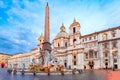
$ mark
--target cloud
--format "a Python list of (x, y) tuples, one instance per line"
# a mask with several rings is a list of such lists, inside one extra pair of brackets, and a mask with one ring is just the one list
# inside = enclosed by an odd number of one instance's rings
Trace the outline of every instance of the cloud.
[[(47, 2), (49, 3), (50, 11), (50, 17), (51, 37), (51, 43), (53, 39), (57, 34), (60, 30), (59, 29), (63, 22), (67, 30), (67, 32), (70, 32), (69, 27), (72, 23), (74, 18), (75, 17), (78, 22), (79, 22), (81, 26), (81, 30), (82, 35), (88, 34), (96, 31), (105, 29), (110, 27), (114, 27), (120, 24), (119, 19), (120, 21), (120, 14), (119, 16), (120, 11), (119, 6), (120, 8), (120, 1), (112, 0), (106, 0), (108, 1), (102, 0), (75, 0), (77, 1), (71, 0), (72, 1), (62, 0), (58, 1), (54, 0), (53, 1), (47, 0), (10, 0), (9, 2), (1, 1), (0, 2), (0, 8), (2, 12), (2, 16), (0, 16), (1, 24), (0, 22), (0, 51), (2, 51), (8, 53), (15, 53), (20, 52), (29, 51), (33, 48), (37, 47), (37, 39), (41, 33), (42, 32), (43, 34), (44, 28), (45, 6)], [(2, 24), (2, 21), (3, 22), (5, 23)]]
[[(25, 0), (22, 2), (21, 2), (18, 0), (13, 0), (12, 3), (11, 9), (10, 7), (7, 11), (4, 12), (8, 15), (7, 20), (8, 24), (5, 24), (5, 25), (3, 28), (1, 24), (0, 31), (1, 29), (0, 36), (1, 36), (0, 39), (2, 43), (0, 45), (1, 49), (0, 47), (0, 52), (1, 51), (8, 53), (15, 53), (29, 51), (32, 49), (37, 47), (37, 38), (38, 38), (40, 33), (43, 32), (43, 28), (42, 29), (41, 25), (43, 26), (43, 20), (40, 15), (41, 15), (41, 12), (36, 12), (35, 8), (39, 7), (39, 3), (35, 2), (34, 3), (33, 5), (33, 2), (28, 2), (30, 1)], [(35, 3), (37, 5), (34, 5)]]
[(30, 31), (26, 29), (21, 29), (19, 30), (20, 29), (16, 30), (20, 32), (16, 32), (12, 31), (14, 33), (10, 34), (5, 32), (4, 34), (4, 31), (2, 32), (3, 34), (0, 35), (0, 46), (2, 46), (2, 48), (0, 48), (0, 51), (5, 51), (3, 52), (9, 53), (7, 52), (8, 50), (10, 54), (11, 53), (22, 52), (29, 51), (34, 48), (38, 46), (37, 45), (36, 42), (37, 44), (36, 36), (37, 38), (38, 34), (33, 33)]

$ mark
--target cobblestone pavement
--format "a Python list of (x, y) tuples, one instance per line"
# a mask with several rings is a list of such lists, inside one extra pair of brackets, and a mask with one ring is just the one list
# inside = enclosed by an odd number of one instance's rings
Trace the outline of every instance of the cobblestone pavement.
[(102, 71), (106, 74), (106, 80), (120, 80), (120, 71), (116, 70), (117, 71), (107, 70), (106, 71)]
[(88, 70), (80, 74), (78, 74), (78, 73), (74, 75), (72, 74), (57, 75), (53, 75), (53, 74), (49, 76), (47, 75), (38, 75), (34, 76), (32, 75), (28, 75), (26, 74), (22, 76), (21, 74), (14, 75), (12, 74), (7, 73), (7, 69), (0, 69), (0, 80), (120, 80), (120, 71), (114, 71), (108, 70), (110, 71), (104, 70)]
[[(116, 71), (108, 70), (94, 70), (95, 73), (97, 73), (97, 72), (105, 74), (104, 77), (105, 75), (104, 80), (120, 80), (120, 70), (114, 70)], [(85, 72), (90, 72), (88, 71), (87, 71)], [(102, 79), (101, 78), (101, 80), (102, 80)]]

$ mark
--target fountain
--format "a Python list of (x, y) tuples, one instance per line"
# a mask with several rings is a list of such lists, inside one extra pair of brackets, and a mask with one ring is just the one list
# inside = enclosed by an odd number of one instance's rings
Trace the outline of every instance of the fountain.
[(60, 62), (55, 59), (57, 58), (53, 58), (55, 57), (51, 54), (53, 53), (49, 53), (46, 49), (45, 53), (46, 55), (44, 59), (45, 64), (43, 66), (44, 71), (48, 71), (49, 68), (50, 72), (60, 71), (64, 69), (64, 67), (61, 63), (60, 65)]
[[(45, 18), (44, 33), (44, 37), (42, 36), (38, 39), (39, 41), (40, 46), (39, 44), (38, 47), (39, 51), (40, 55), (39, 53), (39, 58), (41, 62), (40, 61), (39, 65), (31, 65), (31, 68), (29, 68), (33, 71), (40, 71), (38, 70), (46, 72), (50, 71), (51, 72), (57, 71), (60, 71), (64, 69), (64, 66), (58, 63), (60, 62), (58, 60), (57, 62), (51, 52), (52, 50), (50, 42), (50, 20), (49, 11), (49, 7), (48, 2), (45, 8)], [(44, 42), (41, 42), (42, 41)]]
[(29, 70), (33, 72), (35, 71), (39, 71), (48, 72), (48, 71), (52, 72), (63, 71), (64, 67), (61, 63), (60, 65), (60, 61), (56, 61), (58, 60), (51, 54), (53, 53), (48, 53), (50, 52), (46, 50), (43, 52), (41, 53), (44, 53), (44, 56), (41, 57), (40, 55), (40, 57), (41, 63), (39, 65), (33, 64), (35, 65), (30, 65), (30, 66)]

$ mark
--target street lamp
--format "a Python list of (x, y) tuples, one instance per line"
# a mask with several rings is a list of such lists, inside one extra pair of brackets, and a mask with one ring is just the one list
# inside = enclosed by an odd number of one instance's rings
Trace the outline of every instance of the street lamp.
[(115, 70), (114, 67), (114, 60), (115, 50), (112, 50), (113, 60), (113, 72)]

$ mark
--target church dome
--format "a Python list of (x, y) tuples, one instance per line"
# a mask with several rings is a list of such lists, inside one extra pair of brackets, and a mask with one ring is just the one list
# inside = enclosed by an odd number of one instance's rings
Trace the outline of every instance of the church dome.
[(55, 38), (55, 39), (62, 38), (68, 38), (69, 36), (69, 34), (65, 31), (65, 27), (62, 23), (62, 26), (60, 28), (61, 31), (59, 32)]

